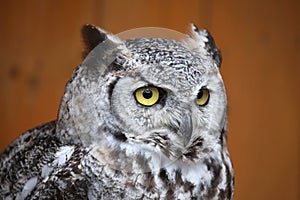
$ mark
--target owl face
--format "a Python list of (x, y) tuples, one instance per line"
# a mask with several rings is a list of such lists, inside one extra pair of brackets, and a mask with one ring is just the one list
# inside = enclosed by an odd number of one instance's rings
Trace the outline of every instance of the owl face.
[[(69, 126), (68, 131), (80, 136), (81, 141), (87, 146), (97, 146), (102, 155), (110, 155), (106, 152), (125, 152), (128, 157), (144, 152), (171, 160), (177, 159), (195, 161), (206, 155), (220, 145), (221, 133), (226, 126), (226, 95), (222, 79), (219, 71), (221, 56), (214, 43), (213, 39), (206, 30), (200, 31), (192, 25), (192, 34), (185, 40), (181, 42), (158, 38), (141, 38), (122, 41), (98, 28), (88, 27), (85, 31), (88, 45), (92, 50), (83, 64), (77, 70), (67, 87), (70, 92), (65, 94), (60, 110), (59, 119), (68, 116), (68, 120), (60, 120), (65, 122), (63, 127)], [(121, 45), (128, 54), (120, 52), (112, 56), (112, 49), (107, 49), (110, 43)], [(108, 58), (113, 62), (107, 62)]]
[(116, 120), (118, 126), (130, 143), (134, 143), (143, 144), (157, 148), (165, 148), (171, 151), (170, 156), (177, 158), (189, 151), (189, 147), (201, 138), (205, 145), (206, 151), (213, 147), (218, 140), (220, 130), (224, 124), (223, 120), (226, 112), (226, 98), (222, 80), (218, 69), (211, 60), (205, 60), (196, 52), (177, 42), (164, 39), (137, 39), (124, 42), (127, 47), (132, 53), (132, 58), (128, 60), (117, 59), (115, 64), (123, 67), (125, 71), (123, 75), (116, 81), (111, 94), (110, 106), (112, 114)]

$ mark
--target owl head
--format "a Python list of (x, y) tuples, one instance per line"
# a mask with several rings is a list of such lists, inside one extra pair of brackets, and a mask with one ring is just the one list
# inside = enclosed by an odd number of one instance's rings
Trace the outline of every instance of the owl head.
[(225, 90), (219, 70), (221, 63), (221, 54), (208, 30), (199, 30), (195, 25), (191, 25), (191, 31), (182, 41), (178, 41), (162, 38), (138, 38), (123, 40), (97, 27), (90, 25), (85, 25), (82, 30), (84, 41), (86, 45), (85, 60), (75, 71), (66, 88), (61, 104), (58, 117), (57, 130), (64, 134), (67, 142), (76, 139), (79, 145), (94, 149), (103, 157), (109, 153), (111, 161), (117, 153), (130, 158), (134, 155), (149, 155), (148, 158), (154, 155), (167, 160), (180, 160), (188, 162), (196, 162), (206, 155), (221, 148), (225, 142), (225, 136), (227, 119), (226, 114), (227, 106)]

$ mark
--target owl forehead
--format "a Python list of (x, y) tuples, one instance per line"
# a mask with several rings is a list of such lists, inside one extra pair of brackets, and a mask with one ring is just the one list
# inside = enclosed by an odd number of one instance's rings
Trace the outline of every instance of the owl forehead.
[(175, 41), (161, 38), (141, 38), (137, 39), (124, 41), (127, 47), (132, 53), (134, 58), (135, 59), (143, 64), (168, 64), (169, 66), (178, 65), (192, 66), (200, 63), (200, 59), (196, 57), (194, 53), (190, 51), (179, 43)]
[(141, 39), (127, 40), (125, 43), (128, 49), (131, 51), (132, 55), (131, 59), (122, 64), (128, 71), (133, 71), (135, 72), (148, 82), (160, 85), (168, 85), (183, 90), (193, 89), (203, 82), (204, 75), (207, 71), (207, 65), (205, 60), (200, 58), (196, 53), (189, 50), (176, 41), (158, 38), (139, 38)]

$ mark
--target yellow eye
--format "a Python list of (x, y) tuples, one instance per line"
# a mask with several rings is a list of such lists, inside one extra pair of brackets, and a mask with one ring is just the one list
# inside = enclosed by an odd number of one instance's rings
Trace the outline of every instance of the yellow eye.
[(143, 105), (146, 106), (151, 106), (155, 104), (158, 101), (159, 97), (159, 90), (155, 87), (144, 87), (137, 89), (135, 93), (135, 97), (137, 101), (138, 102)]
[(208, 102), (210, 97), (209, 90), (205, 88), (201, 88), (199, 91), (199, 94), (198, 92), (196, 103), (200, 106), (205, 106)]

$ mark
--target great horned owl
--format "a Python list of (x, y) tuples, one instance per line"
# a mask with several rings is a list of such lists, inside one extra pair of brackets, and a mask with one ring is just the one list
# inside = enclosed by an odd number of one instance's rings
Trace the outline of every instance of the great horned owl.
[(87, 49), (87, 57), (74, 72), (66, 87), (59, 110), (57, 120), (45, 124), (26, 132), (17, 139), (0, 155), (0, 192), (2, 199), (176, 199), (233, 199), (233, 171), (226, 144), (227, 122), (227, 102), (224, 86), (219, 70), (221, 63), (221, 56), (210, 33), (206, 30), (198, 30), (195, 25), (191, 25), (191, 32), (182, 42), (160, 38), (137, 38), (123, 41), (99, 28), (91, 25), (85, 25), (82, 30)]

